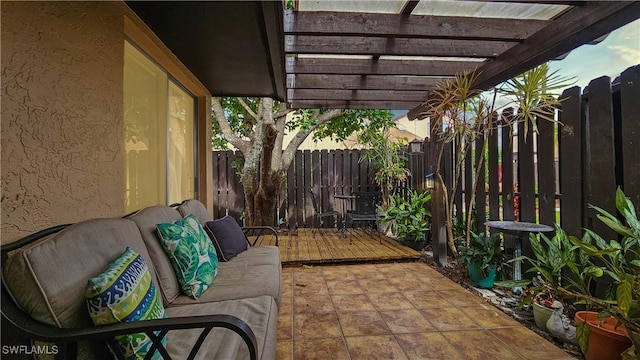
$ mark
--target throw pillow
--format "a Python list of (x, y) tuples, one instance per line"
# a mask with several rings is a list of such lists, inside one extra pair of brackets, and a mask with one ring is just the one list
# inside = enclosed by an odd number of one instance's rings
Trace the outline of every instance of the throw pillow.
[(248, 249), (248, 243), (242, 230), (235, 220), (231, 216), (226, 216), (221, 219), (210, 221), (205, 224), (205, 229), (211, 238), (218, 252), (218, 256), (221, 261), (228, 261), (242, 252)]
[[(95, 325), (111, 324), (116, 323), (165, 318), (166, 314), (160, 297), (153, 282), (147, 266), (142, 257), (134, 251), (127, 247), (124, 253), (108, 264), (101, 274), (89, 280), (85, 296), (90, 316)], [(115, 340), (127, 359), (144, 359), (152, 343), (147, 335), (143, 333), (116, 336)], [(156, 350), (152, 358), (162, 358)]]
[(192, 213), (173, 223), (158, 224), (157, 228), (162, 246), (167, 253), (174, 268), (178, 280), (185, 294), (196, 299), (209, 288), (217, 273), (218, 267), (218, 261), (215, 249), (197, 219)]

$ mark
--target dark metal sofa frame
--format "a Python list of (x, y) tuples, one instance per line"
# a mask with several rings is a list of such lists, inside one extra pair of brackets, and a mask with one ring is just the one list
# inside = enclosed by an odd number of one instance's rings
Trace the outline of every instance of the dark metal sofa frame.
[[(56, 344), (58, 349), (54, 359), (77, 359), (77, 344), (81, 341), (98, 341), (108, 344), (118, 359), (124, 359), (124, 356), (115, 345), (114, 336), (138, 333), (144, 333), (152, 340), (152, 346), (145, 359), (150, 359), (157, 349), (163, 359), (172, 359), (163, 345), (162, 341), (170, 330), (196, 329), (203, 329), (191, 350), (187, 360), (194, 359), (204, 341), (213, 328), (225, 328), (235, 332), (241, 337), (248, 347), (250, 360), (257, 360), (257, 341), (254, 333), (246, 322), (236, 317), (222, 314), (171, 318), (95, 326), (84, 328), (59, 328), (51, 325), (45, 324), (33, 319), (20, 309), (8, 293), (3, 280), (0, 278), (0, 314), (14, 330), (31, 340), (41, 341)], [(0, 246), (0, 255), (3, 264), (7, 259), (9, 252), (23, 247), (49, 235), (59, 232), (73, 224), (66, 224), (48, 228), (6, 245)], [(274, 234), (278, 246), (278, 232), (274, 229), (266, 226), (242, 227), (249, 244), (253, 246), (265, 231)], [(247, 237), (247, 231), (260, 231), (252, 244)]]

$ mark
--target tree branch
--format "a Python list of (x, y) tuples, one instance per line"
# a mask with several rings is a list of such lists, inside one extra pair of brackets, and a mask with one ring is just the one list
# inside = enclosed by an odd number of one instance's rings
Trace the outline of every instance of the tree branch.
[[(287, 169), (290, 165), (293, 159), (298, 148), (301, 144), (318, 126), (342, 115), (346, 112), (342, 109), (333, 109), (318, 116), (316, 124), (312, 126), (305, 130), (299, 130), (298, 132), (287, 146), (287, 147), (283, 152), (283, 159), (282, 163), (283, 169)], [(320, 110), (316, 110), (316, 114), (318, 114)]]
[(259, 115), (254, 112), (242, 98), (238, 97), (236, 98), (238, 101), (242, 106), (253, 118), (257, 120), (259, 119)]
[(245, 140), (240, 137), (233, 131), (225, 114), (221, 103), (220, 98), (213, 97), (212, 100), (212, 106), (214, 115), (216, 118), (224, 135), (226, 140), (239, 150), (246, 156), (251, 148), (251, 142)]

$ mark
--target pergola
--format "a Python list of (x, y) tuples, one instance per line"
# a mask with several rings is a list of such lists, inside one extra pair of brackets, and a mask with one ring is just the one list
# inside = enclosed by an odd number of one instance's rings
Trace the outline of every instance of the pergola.
[(451, 1), (406, 0), (370, 1), (326, 1), (296, 0), (288, 2), (128, 2), (128, 4), (215, 96), (268, 96), (285, 102), (292, 108), (407, 109), (411, 118), (418, 117), (429, 90), (445, 79), (467, 70), (480, 72), (476, 87), (489, 88), (545, 61), (560, 57), (583, 44), (591, 42), (640, 17), (640, 1), (547, 1), (543, 0)]

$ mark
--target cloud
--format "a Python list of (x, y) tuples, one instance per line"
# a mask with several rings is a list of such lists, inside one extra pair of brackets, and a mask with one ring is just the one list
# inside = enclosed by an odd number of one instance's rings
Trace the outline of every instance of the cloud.
[(633, 65), (640, 60), (640, 48), (634, 48), (626, 46), (618, 45), (614, 45), (612, 46), (608, 46), (608, 49), (614, 53), (613, 55), (618, 57), (629, 65)]

